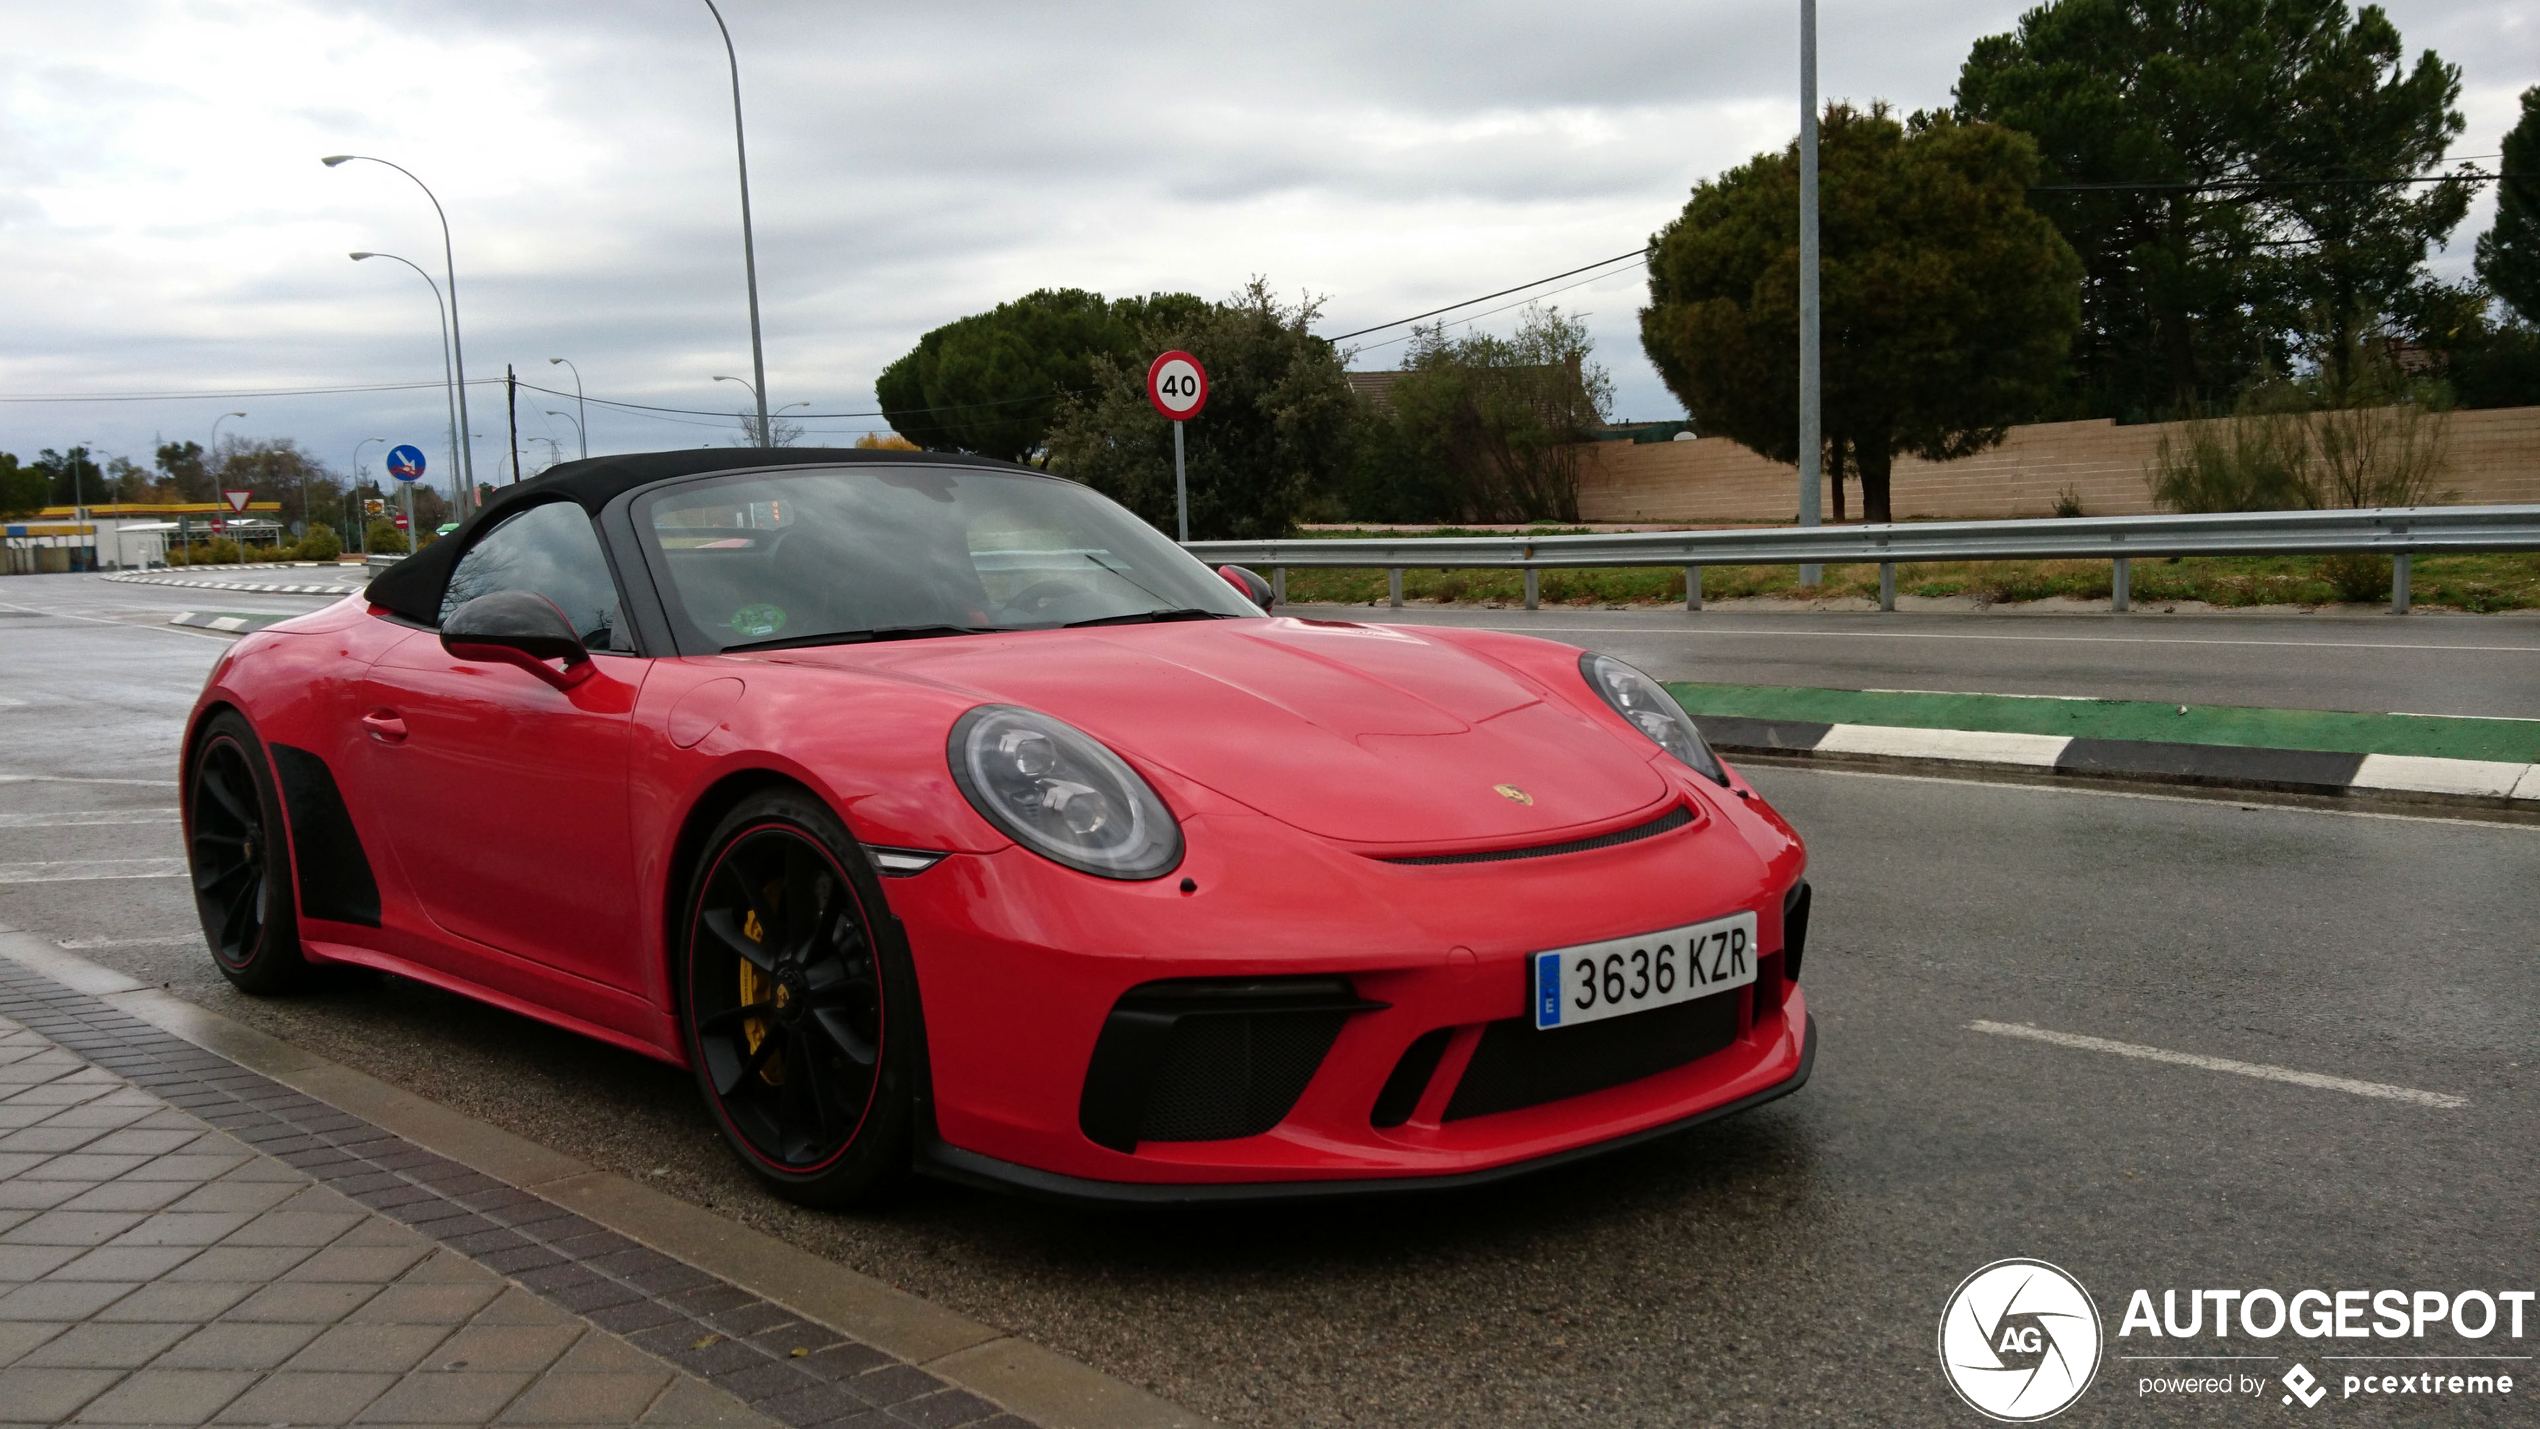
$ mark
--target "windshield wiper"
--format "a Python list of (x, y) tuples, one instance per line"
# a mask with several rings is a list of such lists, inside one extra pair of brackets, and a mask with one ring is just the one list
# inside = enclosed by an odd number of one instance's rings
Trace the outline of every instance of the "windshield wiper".
[(1143, 623), (1234, 618), (1226, 613), (1197, 608), (1175, 608), (1066, 622), (1061, 628), (1078, 628)]
[(920, 624), (835, 632), (750, 642), (722, 647), (721, 653), (742, 653), (835, 645), (988, 633), (1000, 633), (992, 628), (937, 624)]

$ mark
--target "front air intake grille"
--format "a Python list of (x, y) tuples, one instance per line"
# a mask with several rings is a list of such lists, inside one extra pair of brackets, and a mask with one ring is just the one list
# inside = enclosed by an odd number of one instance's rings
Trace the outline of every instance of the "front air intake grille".
[(1694, 816), (1681, 805), (1652, 820), (1639, 825), (1601, 835), (1555, 844), (1464, 853), (1379, 858), (1383, 862), (1406, 866), (1432, 866), (1483, 863), (1553, 856), (1612, 847), (1647, 839), (1688, 825)]
[(1110, 1014), (1093, 1053), (1080, 1101), (1080, 1126), (1089, 1140), (1132, 1153), (1139, 1142), (1227, 1140), (1265, 1133), (1286, 1117), (1323, 1061), (1349, 1014), (1386, 1006), (1359, 999), (1346, 979), (1331, 977), (1245, 979), (1184, 979), (1145, 984), (1124, 995)]
[(1443, 1117), (1450, 1121), (1528, 1107), (1604, 1090), (1681, 1066), (1727, 1047), (1737, 1038), (1741, 994), (1732, 990), (1691, 1001), (1566, 1028), (1538, 1031), (1526, 1017), (1488, 1023)]

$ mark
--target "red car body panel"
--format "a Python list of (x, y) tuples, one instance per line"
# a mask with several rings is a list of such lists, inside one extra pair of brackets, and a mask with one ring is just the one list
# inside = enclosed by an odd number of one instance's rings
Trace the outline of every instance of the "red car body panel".
[[(379, 927), (303, 917), (311, 954), (390, 969), (673, 1062), (684, 1060), (672, 988), (672, 911), (684, 895), (681, 836), (708, 793), (735, 774), (779, 775), (816, 791), (866, 845), (946, 854), (932, 869), (882, 884), (907, 938), (922, 998), (934, 1132), (958, 1151), (1057, 1177), (1112, 1184), (1282, 1183), (1452, 1175), (1514, 1165), (1673, 1124), (1797, 1083), (1809, 1052), (1806, 999), (1780, 972), (1783, 904), (1805, 865), (1798, 836), (1738, 777), (1725, 789), (1675, 762), (1600, 703), (1579, 674), (1577, 649), (1509, 634), (1262, 618), (1057, 630), (695, 657), (594, 656), (597, 674), (562, 691), (517, 667), (452, 658), (434, 634), (353, 599), (243, 639), (212, 673), (193, 717), (237, 707), (268, 741), (315, 751), (333, 769), (379, 885)], [(1443, 1108), (1487, 1023), (1527, 1013), (1529, 953), (1690, 924), (1751, 909), (1768, 974), (1739, 998), (1738, 1034), (1728, 1048), (1635, 1082), (1516, 1110), (1446, 1121)], [(1383, 1009), (1351, 1015), (1292, 1111), (1269, 1132), (1227, 1140), (1098, 1145), (1079, 1127), (1079, 1096), (1106, 1017), (1127, 990), (1165, 978), (1338, 974)], [(1147, 779), (1181, 822), (1188, 851), (1171, 877), (1121, 882), (1074, 872), (1016, 845), (969, 806), (950, 776), (945, 743), (955, 719), (981, 703), (1024, 704), (1103, 740)], [(1415, 1038), (1454, 1028), (1428, 1090), (1401, 1126), (1371, 1126), (1372, 1099)], [(1409, 867), (1386, 858), (1544, 846), (1633, 827), (1681, 806), (1685, 825), (1614, 847), (1488, 863)]]

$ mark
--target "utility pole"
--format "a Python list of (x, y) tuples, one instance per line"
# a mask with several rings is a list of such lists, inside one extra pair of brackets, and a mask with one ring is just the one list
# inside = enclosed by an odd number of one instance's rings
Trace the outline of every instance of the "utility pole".
[[(1817, 36), (1815, 0), (1801, 0), (1801, 77), (1799, 293), (1799, 525), (1808, 529), (1820, 525), (1822, 460), (1821, 311), (1819, 272)], [(1802, 564), (1798, 583), (1809, 588), (1822, 584), (1822, 564)]]

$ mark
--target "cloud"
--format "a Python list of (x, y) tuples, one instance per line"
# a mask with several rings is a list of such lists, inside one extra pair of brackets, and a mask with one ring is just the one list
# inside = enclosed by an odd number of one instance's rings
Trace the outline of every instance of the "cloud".
[[(1380, 322), (1630, 249), (1674, 214), (1691, 184), (1789, 138), (1796, 110), (1794, 5), (1613, 0), (1565, 7), (1486, 0), (1449, 7), (1337, 3), (1069, 6), (728, 0), (723, 7), (741, 58), (772, 397), (869, 411), (873, 375), (927, 328), (1041, 285), (1224, 295), (1258, 272), (1283, 291), (1324, 294), (1331, 331)], [(711, 376), (749, 370), (728, 76), (712, 19), (696, 0), (520, 5), (511, 0), (89, 0), (78, 6), (19, 7), (0, 67), (0, 392), (149, 391), (438, 379), (438, 321), (424, 283), (396, 264), (347, 262), (353, 248), (395, 253), (441, 273), (441, 230), (421, 192), (379, 165), (318, 166), (323, 153), (377, 153), (423, 175), (449, 213), (470, 373), (570, 388), (548, 356), (573, 357), (595, 394), (726, 412), (737, 393)], [(431, 390), (359, 396), (0, 406), (0, 450), (88, 440), (143, 455), (155, 434), (198, 438), (218, 411), (249, 408), (224, 430), (299, 437), (330, 462), (383, 431), (439, 451), (443, 403)], [(1826, 6), (1820, 84), (1826, 96), (1942, 104), (1968, 44), (2015, 21), (2020, 0)], [(2516, 7), (2458, 1), (2391, 6), (2412, 45), (2431, 45), (2468, 68), (2469, 152), (2491, 152), (2540, 45)], [(1557, 298), (1588, 318), (1629, 417), (1678, 412), (1636, 349), (1639, 275), (1627, 271)], [(677, 423), (592, 409), (594, 451), (724, 441), (729, 422)], [(499, 392), (470, 396), (487, 463), (507, 442)], [(523, 398), (522, 431), (572, 441), (547, 397)]]

